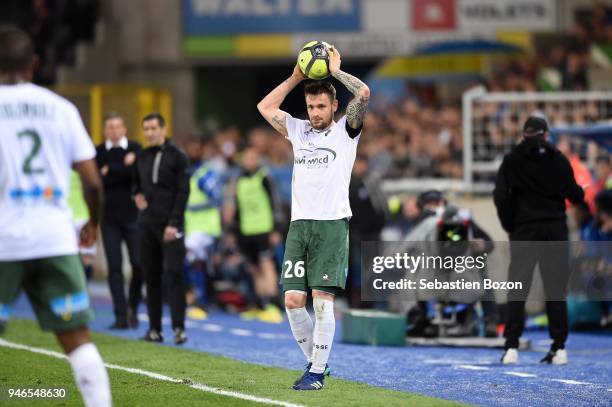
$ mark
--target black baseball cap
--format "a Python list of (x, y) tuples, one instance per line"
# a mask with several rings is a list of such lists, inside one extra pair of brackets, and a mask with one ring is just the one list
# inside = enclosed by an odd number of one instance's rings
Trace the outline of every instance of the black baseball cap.
[(530, 116), (526, 121), (523, 128), (523, 133), (532, 136), (543, 136), (548, 130), (548, 125), (545, 119), (540, 117), (534, 116)]
[(417, 206), (422, 210), (428, 203), (434, 202), (445, 201), (444, 195), (441, 191), (435, 190), (429, 190), (420, 194), (417, 199)]

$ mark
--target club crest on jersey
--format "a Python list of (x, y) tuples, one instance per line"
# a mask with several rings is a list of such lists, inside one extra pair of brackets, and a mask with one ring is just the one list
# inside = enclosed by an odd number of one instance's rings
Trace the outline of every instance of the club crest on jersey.
[(307, 149), (299, 149), (294, 160), (294, 165), (303, 165), (310, 169), (328, 168), (331, 163), (335, 160), (337, 155), (333, 149), (319, 147), (321, 148)]

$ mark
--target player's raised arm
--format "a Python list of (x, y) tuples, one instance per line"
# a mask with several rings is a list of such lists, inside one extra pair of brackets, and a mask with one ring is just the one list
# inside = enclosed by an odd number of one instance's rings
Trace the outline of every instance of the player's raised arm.
[(347, 122), (352, 129), (359, 129), (362, 125), (369, 101), (370, 91), (366, 84), (356, 77), (345, 72), (340, 69), (341, 61), (340, 53), (332, 46), (329, 50), (329, 68), (330, 74), (343, 84), (354, 96), (347, 107)]
[(288, 135), (285, 122), (286, 112), (280, 110), (280, 107), (286, 97), (304, 78), (297, 65), (296, 65), (291, 76), (279, 85), (266, 96), (258, 103), (257, 107), (262, 116), (279, 132), (285, 136)]

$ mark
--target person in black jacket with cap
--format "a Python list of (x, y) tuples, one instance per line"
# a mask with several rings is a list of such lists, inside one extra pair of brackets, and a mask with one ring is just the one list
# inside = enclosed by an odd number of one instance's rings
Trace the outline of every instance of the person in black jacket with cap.
[(522, 282), (522, 290), (509, 291), (506, 324), (504, 335), (506, 341), (502, 364), (517, 363), (519, 339), (523, 331), (525, 319), (525, 301), (530, 288), (535, 264), (539, 264), (546, 297), (546, 311), (549, 322), (549, 333), (553, 341), (550, 350), (540, 362), (556, 364), (567, 364), (565, 345), (568, 333), (567, 309), (565, 299), (567, 282), (569, 278), (568, 239), (565, 199), (577, 204), (584, 200), (584, 192), (575, 181), (573, 171), (568, 161), (559, 150), (547, 141), (548, 127), (545, 119), (535, 115), (528, 118), (524, 125), (522, 142), (510, 153), (505, 156), (497, 176), (494, 194), (494, 199), (501, 225), (509, 233), (511, 256), (508, 281)]
[(182, 344), (187, 340), (184, 324), (186, 303), (186, 285), (183, 274), (183, 264), (185, 256), (184, 231), (184, 215), (189, 193), (189, 166), (187, 156), (175, 145), (166, 138), (165, 120), (158, 112), (144, 116), (143, 123), (144, 136), (149, 146), (137, 155), (134, 188), (134, 199), (139, 211), (139, 231), (141, 242), (142, 265), (144, 271), (147, 290), (147, 303), (150, 329), (142, 339), (157, 342), (163, 341), (161, 325), (162, 307), (162, 275), (164, 274), (171, 311), (172, 326), (175, 336), (175, 343)]

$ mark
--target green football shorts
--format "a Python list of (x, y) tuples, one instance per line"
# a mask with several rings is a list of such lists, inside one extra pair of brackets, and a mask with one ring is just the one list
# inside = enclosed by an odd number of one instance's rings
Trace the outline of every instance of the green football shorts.
[(348, 238), (349, 224), (347, 218), (337, 220), (297, 220), (290, 223), (286, 244), (281, 277), (284, 292), (291, 290), (297, 290), (306, 292), (310, 289), (315, 289), (335, 294), (345, 288), (348, 269)]
[(78, 255), (68, 255), (31, 260), (17, 261), (0, 261), (0, 322), (8, 321), (11, 311), (11, 306), (18, 298), (22, 289), (26, 292), (31, 305), (37, 317), (40, 327), (44, 330), (56, 332), (62, 332), (86, 326), (91, 321), (93, 314), (91, 310), (84, 271)]

